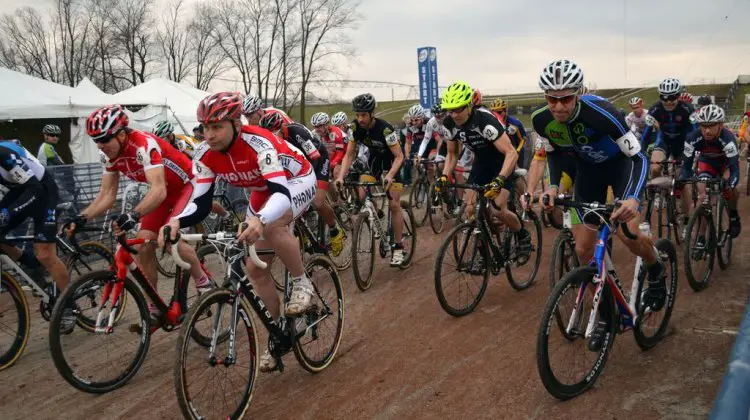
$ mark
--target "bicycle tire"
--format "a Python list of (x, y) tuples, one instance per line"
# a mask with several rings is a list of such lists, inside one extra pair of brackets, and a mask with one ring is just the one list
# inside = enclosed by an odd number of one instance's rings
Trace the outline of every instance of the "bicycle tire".
[[(687, 225), (683, 253), (684, 266), (686, 273), (686, 277), (691, 288), (696, 292), (704, 290), (708, 285), (712, 274), (715, 255), (714, 245), (716, 242), (716, 237), (715, 229), (712, 218), (708, 211), (701, 206), (694, 211), (689, 220)], [(692, 266), (693, 256), (691, 245), (693, 241), (691, 239), (693, 230), (700, 227), (699, 221), (705, 222), (707, 231), (705, 237), (705, 254), (707, 258), (707, 268), (706, 273), (702, 278), (698, 279), (693, 272)]]
[[(543, 240), (541, 224), (534, 212), (528, 212), (527, 215), (533, 228), (528, 230), (532, 237), (536, 234), (536, 248), (533, 252), (534, 256), (533, 266), (526, 280), (522, 282), (518, 282), (512, 273), (511, 265), (511, 261), (507, 261), (505, 269), (506, 277), (512, 288), (517, 291), (522, 291), (528, 289), (533, 285), (541, 263), (543, 244)], [(516, 236), (508, 230), (509, 236), (506, 236), (506, 240), (512, 240), (515, 248), (517, 251), (518, 245)], [(530, 257), (523, 266), (525, 266), (531, 261)]]
[[(427, 200), (429, 188), (429, 184), (425, 178), (420, 178), (411, 190), (409, 196), (409, 204), (414, 215), (417, 226), (420, 227), (424, 225), (427, 220), (429, 209), (427, 205)], [(420, 200), (420, 196), (425, 199)]]
[[(190, 271), (177, 266), (176, 271), (175, 278), (180, 277), (180, 285), (177, 298), (181, 309), (181, 314), (187, 314), (191, 306), (195, 304), (200, 297), (197, 293), (197, 288), (196, 295), (188, 296), (189, 286), (191, 279)], [(196, 330), (191, 330), (192, 337), (196, 342), (205, 347), (211, 346), (211, 337)], [(203, 268), (206, 256), (212, 253), (209, 248), (216, 250), (212, 245), (199, 247), (197, 254), (199, 261)], [(228, 334), (219, 338), (222, 341), (228, 338)], [(213, 277), (211, 279), (214, 283), (218, 284)], [(205, 274), (211, 274), (207, 272)]]
[(428, 207), (428, 217), (430, 222), (430, 226), (432, 230), (436, 235), (442, 233), (445, 225), (445, 204), (441, 194), (433, 189), (429, 192)]
[(720, 269), (723, 270), (727, 269), (730, 265), (733, 245), (733, 239), (729, 233), (729, 209), (728, 204), (724, 198), (720, 197), (717, 204), (718, 225), (716, 230), (717, 232), (717, 243), (716, 252)]
[(333, 208), (334, 213), (337, 226), (341, 229), (344, 235), (343, 247), (338, 256), (334, 256), (332, 251), (329, 250), (329, 256), (338, 270), (346, 270), (352, 264), (352, 220), (349, 212), (346, 207), (340, 204), (335, 204)]
[(417, 228), (415, 219), (408, 204), (404, 202), (401, 202), (401, 209), (404, 221), (404, 224), (402, 232), (402, 245), (405, 241), (408, 243), (404, 246), (405, 256), (403, 263), (398, 268), (405, 269), (411, 266), (416, 249), (417, 239)]
[(677, 214), (677, 204), (674, 195), (670, 194), (667, 198), (667, 220), (672, 230), (672, 235), (668, 239), (672, 240), (674, 237), (674, 242), (679, 246), (682, 242), (682, 233), (680, 223), (680, 219)]
[[(369, 289), (372, 285), (372, 279), (374, 267), (375, 247), (375, 239), (373, 229), (370, 225), (367, 215), (363, 213), (359, 215), (358, 219), (355, 223), (355, 228), (353, 233), (352, 248), (352, 264), (355, 282), (358, 288), (363, 292)], [(359, 254), (368, 252), (363, 248), (369, 248), (370, 256), (363, 261), (369, 260), (369, 268), (360, 267)], [(365, 243), (360, 244), (360, 239), (366, 231), (370, 236), (369, 244)]]
[[(0, 293), (4, 294), (9, 293), (13, 301), (15, 310), (18, 316), (17, 331), (14, 339), (11, 345), (4, 352), (0, 354), (0, 371), (6, 369), (15, 364), (23, 353), (27, 345), (30, 331), (30, 312), (29, 305), (23, 290), (15, 278), (7, 272), (2, 272), (0, 279)], [(9, 325), (5, 321), (2, 325)], [(3, 328), (4, 332), (7, 328)]]
[[(193, 336), (194, 325), (200, 320), (202, 315), (211, 305), (224, 301), (231, 311), (232, 303), (237, 297), (232, 290), (225, 288), (219, 288), (203, 294), (191, 308), (186, 317), (180, 332), (176, 347), (177, 355), (173, 372), (173, 377), (178, 404), (184, 418), (193, 420), (204, 419), (205, 415), (198, 412), (199, 406), (193, 399), (201, 392), (190, 392), (187, 388), (189, 384), (187, 379), (185, 363)], [(251, 351), (248, 357), (249, 362), (248, 383), (236, 408), (229, 415), (225, 414), (221, 418), (238, 419), (243, 418), (251, 402), (259, 369), (259, 351)], [(248, 335), (248, 341), (251, 350), (258, 349), (258, 339), (252, 310), (243, 295), (239, 297), (240, 311), (237, 321), (243, 323)], [(229, 369), (220, 363), (212, 364), (206, 357), (207, 367), (221, 369)], [(201, 376), (206, 376), (205, 369)]]
[(641, 299), (643, 295), (644, 285), (647, 284), (647, 270), (643, 269), (639, 274), (639, 286), (637, 290), (636, 303), (637, 319), (633, 331), (635, 341), (642, 350), (646, 350), (653, 347), (664, 338), (671, 316), (677, 292), (678, 284), (678, 269), (676, 249), (670, 241), (665, 239), (656, 240), (655, 247), (660, 255), (662, 262), (669, 271), (669, 274), (666, 280), (667, 284), (667, 299), (663, 307), (658, 313), (664, 312), (664, 317), (655, 333), (651, 336), (646, 335), (643, 330), (643, 322), (645, 309)]
[[(343, 332), (345, 317), (344, 297), (340, 279), (333, 263), (329, 258), (321, 255), (316, 255), (306, 263), (305, 270), (313, 285), (315, 292), (313, 299), (317, 298), (327, 308), (326, 313), (321, 313), (325, 310), (319, 307), (315, 313), (309, 311), (302, 317), (297, 317), (295, 322), (301, 320), (307, 325), (305, 335), (297, 335), (293, 348), (295, 357), (300, 365), (309, 372), (317, 373), (328, 367), (333, 360), (340, 345)], [(306, 337), (309, 333), (316, 342), (319, 338), (317, 326), (320, 322), (323, 315), (334, 315), (338, 320), (333, 341), (323, 357), (319, 360), (315, 360), (306, 352), (301, 343), (301, 338)], [(336, 310), (331, 310), (332, 302), (326, 302), (321, 294), (321, 289), (316, 281), (315, 272), (320, 269), (324, 270), (332, 282), (335, 292)]]
[[(599, 307), (599, 319), (607, 322), (602, 346), (598, 351), (598, 356), (590, 371), (579, 381), (572, 384), (563, 384), (555, 375), (550, 366), (549, 353), (549, 332), (554, 329), (549, 325), (554, 318), (553, 312), (557, 311), (562, 297), (571, 287), (578, 287), (586, 281), (588, 287), (593, 287), (593, 278), (595, 274), (595, 269), (588, 267), (578, 267), (570, 272), (558, 283), (550, 294), (545, 305), (537, 334), (536, 356), (538, 373), (545, 388), (551, 395), (560, 400), (568, 400), (584, 392), (593, 385), (603, 370), (614, 343), (616, 332), (616, 315), (614, 299), (608, 285), (604, 286)], [(584, 321), (588, 317), (584, 316)]]
[[(65, 263), (68, 268), (69, 277), (72, 281), (74, 271), (79, 276), (85, 274), (79, 267), (81, 266), (89, 271), (86, 272), (97, 271), (92, 269), (93, 265), (89, 262), (83, 260), (93, 255), (97, 256), (106, 261), (110, 268), (114, 265), (114, 255), (110, 249), (100, 241), (84, 241), (79, 243), (79, 247), (88, 253), (88, 256), (77, 254), (69, 255)], [(90, 332), (94, 332), (95, 324), (96, 320), (89, 318), (82, 314), (77, 317), (77, 325), (82, 328)], [(98, 305), (100, 299), (96, 296), (89, 296), (92, 302), (92, 306)], [(123, 310), (127, 307), (127, 295), (123, 295), (123, 300), (121, 305)], [(118, 323), (124, 311), (120, 311), (116, 316), (115, 323)]]
[[(458, 225), (452, 229), (443, 242), (439, 250), (435, 261), (434, 282), (436, 295), (441, 306), (450, 316), (459, 317), (464, 316), (473, 312), (480, 302), (486, 291), (489, 281), (490, 270), (488, 264), (490, 260), (489, 245), (487, 237), (481, 232), (474, 233), (475, 223), (467, 222)], [(456, 263), (456, 269), (460, 268), (462, 261), (455, 261), (465, 257), (471, 236), (475, 237), (477, 241), (471, 251), (473, 257), (480, 256), (482, 260), (478, 270), (483, 272), (483, 277), (477, 293), (469, 304), (462, 308), (458, 308), (449, 303), (443, 285), (443, 272), (442, 263), (445, 259), (447, 254), (451, 255)], [(462, 231), (467, 231), (471, 234), (462, 234)], [(484, 246), (479, 246), (480, 241)], [(450, 253), (447, 251), (450, 246)]]
[[(94, 394), (100, 394), (110, 392), (123, 386), (138, 372), (148, 352), (150, 342), (149, 315), (147, 303), (143, 293), (132, 280), (126, 278), (123, 289), (132, 295), (141, 318), (139, 325), (140, 339), (135, 356), (126, 369), (113, 379), (99, 382), (92, 381), (88, 378), (85, 379), (74, 373), (74, 367), (69, 364), (62, 350), (61, 341), (60, 325), (63, 311), (69, 299), (74, 296), (78, 287), (99, 278), (112, 281), (114, 277), (113, 273), (107, 270), (89, 272), (69, 284), (58, 298), (52, 312), (49, 331), (49, 343), (51, 355), (55, 366), (63, 378), (70, 384), (81, 391)], [(79, 366), (74, 363), (75, 367)]]

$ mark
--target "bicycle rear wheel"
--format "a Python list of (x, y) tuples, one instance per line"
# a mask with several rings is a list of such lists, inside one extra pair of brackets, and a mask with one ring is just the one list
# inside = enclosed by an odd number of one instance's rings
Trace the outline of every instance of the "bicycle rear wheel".
[(684, 252), (683, 258), (687, 280), (692, 289), (697, 292), (705, 289), (709, 284), (713, 267), (715, 255), (716, 234), (713, 220), (709, 211), (700, 206), (693, 213), (687, 225), (685, 239), (683, 246)]
[(405, 258), (399, 268), (403, 269), (407, 268), (412, 264), (416, 248), (417, 239), (416, 222), (412, 213), (407, 203), (402, 202), (400, 211), (401, 211), (404, 224), (402, 232), (402, 242), (405, 253)]
[(415, 218), (416, 225), (419, 227), (423, 226), (427, 220), (429, 208), (428, 201), (430, 187), (425, 177), (417, 181), (412, 189), (411, 189), (409, 197), (409, 203)]
[[(237, 297), (231, 289), (222, 288), (213, 290), (203, 295), (190, 310), (182, 325), (176, 347), (177, 353), (173, 373), (174, 382), (179, 408), (186, 419), (239, 419), (243, 417), (251, 401), (258, 374), (259, 359), (258, 344), (254, 319), (249, 305), (245, 297)], [(215, 332), (216, 347), (212, 349), (196, 343), (192, 338), (197, 329)], [(231, 335), (234, 340), (222, 340), (220, 336)], [(234, 355), (230, 353), (230, 343), (236, 346)]]
[(431, 228), (435, 234), (439, 234), (443, 231), (445, 223), (445, 204), (441, 194), (433, 189), (431, 189), (429, 194), (428, 205), (428, 215)]
[(0, 371), (12, 366), (20, 357), (23, 353), (27, 344), (30, 328), (30, 314), (28, 302), (24, 292), (16, 280), (8, 272), (3, 272), (0, 278)]
[(473, 312), (481, 300), (487, 288), (490, 273), (489, 264), (490, 260), (489, 245), (488, 241), (484, 234), (475, 229), (475, 223), (464, 223), (455, 227), (448, 235), (443, 242), (436, 258), (434, 280), (436, 294), (441, 307), (449, 314), (456, 317), (464, 316)]
[(728, 204), (724, 198), (720, 196), (717, 206), (718, 223), (717, 230), (717, 252), (719, 267), (723, 270), (727, 268), (731, 263), (733, 240), (729, 232), (729, 209)]
[[(541, 262), (543, 244), (542, 239), (541, 223), (534, 212), (526, 212), (529, 223), (524, 224), (530, 234), (531, 240), (531, 248), (528, 254), (520, 251), (520, 247), (518, 241), (518, 236), (508, 229), (506, 231), (505, 240), (510, 242), (510, 254), (505, 268), (506, 276), (510, 284), (515, 290), (519, 291), (528, 289), (533, 284)], [(512, 273), (516, 270), (516, 274)]]
[(79, 276), (92, 271), (108, 269), (114, 262), (113, 253), (107, 246), (100, 242), (96, 241), (84, 241), (79, 244), (80, 248), (85, 251), (89, 255), (75, 254), (70, 255), (65, 262), (70, 278), (74, 276)]
[(636, 303), (637, 319), (633, 331), (636, 342), (643, 350), (650, 349), (663, 339), (670, 319), (676, 297), (678, 285), (678, 270), (676, 250), (673, 244), (665, 239), (659, 239), (654, 245), (665, 268), (667, 295), (665, 304), (661, 310), (653, 312), (650, 308), (646, 308), (642, 301), (645, 292), (648, 288), (647, 277), (647, 271), (644, 266), (639, 274), (639, 286), (637, 290)]
[(352, 219), (350, 214), (346, 207), (340, 204), (335, 204), (333, 208), (337, 225), (340, 230), (341, 228), (344, 235), (343, 243), (343, 247), (339, 255), (334, 256), (332, 252), (328, 252), (330, 257), (338, 270), (345, 270), (351, 265), (352, 257), (352, 241), (353, 237), (352, 226)]
[[(579, 267), (567, 274), (555, 287), (549, 296), (542, 315), (537, 335), (536, 357), (538, 371), (543, 384), (549, 393), (560, 400), (566, 400), (581, 394), (591, 387), (601, 373), (605, 365), (616, 335), (616, 313), (614, 309), (615, 302), (607, 284), (602, 291), (596, 330), (601, 334), (597, 346), (589, 346), (589, 339), (584, 337), (590, 313), (593, 308), (594, 285), (593, 280), (596, 271), (589, 267)], [(566, 323), (563, 329), (553, 328), (551, 324), (556, 323), (554, 314), (563, 308), (564, 301), (571, 312), (561, 314)], [(564, 368), (592, 366), (575, 374), (563, 373)], [(582, 362), (572, 360), (575, 355), (585, 356), (586, 361)], [(577, 316), (572, 318), (572, 308), (577, 309)], [(558, 338), (557, 332), (566, 331), (562, 337)]]
[[(70, 283), (56, 301), (50, 321), (49, 336), (50, 351), (56, 368), (65, 380), (79, 390), (96, 394), (110, 392), (125, 385), (137, 372), (145, 359), (150, 341), (149, 313), (145, 297), (135, 283), (128, 278), (124, 281), (122, 294), (129, 294), (128, 299), (136, 304), (124, 307), (120, 322), (110, 331), (102, 330), (93, 334), (83, 329), (78, 329), (69, 334), (61, 334), (60, 327), (64, 308), (74, 308), (74, 314), (79, 315), (81, 310), (76, 307), (75, 301), (81, 289), (89, 287), (91, 283), (108, 283), (112, 286), (118, 285), (114, 276), (109, 270), (88, 273)], [(110, 313), (102, 313), (102, 327), (105, 327)], [(119, 360), (124, 368), (114, 368)], [(117, 326), (127, 323), (129, 327)], [(96, 315), (88, 318), (96, 319)]]
[(375, 246), (375, 240), (374, 233), (366, 213), (362, 213), (357, 218), (353, 235), (352, 246), (352, 266), (356, 285), (361, 291), (365, 291), (372, 286), (372, 277), (374, 268)]
[[(571, 233), (566, 231), (557, 236), (552, 246), (552, 252), (550, 262), (549, 276), (550, 292), (554, 290), (555, 287), (566, 274), (579, 267), (579, 263)], [(560, 332), (567, 338), (571, 340), (575, 338), (567, 333), (565, 326), (568, 320), (562, 318), (559, 308), (554, 311), (554, 315)], [(570, 310), (566, 310), (565, 313), (570, 313)]]
[(339, 277), (331, 261), (326, 257), (318, 255), (307, 262), (305, 270), (313, 285), (314, 291), (311, 308), (304, 314), (294, 319), (296, 335), (293, 348), (296, 359), (304, 369), (312, 373), (322, 372), (332, 362), (339, 347), (344, 327), (344, 297)]

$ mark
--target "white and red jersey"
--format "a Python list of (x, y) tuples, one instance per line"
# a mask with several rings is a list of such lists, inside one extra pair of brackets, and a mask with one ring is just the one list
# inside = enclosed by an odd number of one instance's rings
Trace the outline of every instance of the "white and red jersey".
[(147, 183), (145, 171), (163, 166), (168, 194), (179, 193), (184, 185), (192, 179), (191, 163), (189, 158), (166, 141), (152, 134), (136, 130), (130, 130), (122, 151), (117, 158), (110, 160), (104, 153), (100, 152), (101, 161), (104, 166), (104, 173), (120, 173), (137, 182)]
[(264, 110), (264, 114), (270, 114), (277, 113), (281, 115), (283, 119), (283, 123), (286, 124), (290, 124), (295, 122), (283, 111), (279, 109), (272, 107), (262, 109)]
[(318, 136), (317, 132), (315, 133), (317, 137), (320, 137), (320, 141), (324, 144), (328, 153), (331, 167), (335, 166), (343, 160), (345, 147), (345, 134), (341, 129), (335, 126), (329, 125), (328, 128), (328, 134), (325, 136)]

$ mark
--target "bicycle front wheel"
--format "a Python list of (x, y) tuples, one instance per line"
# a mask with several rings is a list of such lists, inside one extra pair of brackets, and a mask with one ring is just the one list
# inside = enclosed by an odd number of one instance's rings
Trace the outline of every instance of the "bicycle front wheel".
[[(50, 319), (49, 340), (51, 355), (57, 370), (66, 381), (81, 391), (97, 394), (109, 392), (125, 385), (137, 372), (145, 359), (150, 341), (149, 313), (146, 300), (141, 291), (130, 278), (118, 284), (112, 272), (105, 270), (88, 273), (69, 283), (57, 300)], [(88, 315), (88, 319), (100, 319), (102, 323), (94, 334), (84, 329), (75, 329), (71, 332), (61, 332), (61, 325), (64, 312), (67, 308), (73, 308), (73, 314), (79, 317), (82, 311), (76, 303), (82, 291), (90, 288), (92, 284), (103, 284), (110, 287), (123, 286), (120, 301), (127, 295), (127, 300), (136, 304), (122, 307), (116, 302), (106, 308), (96, 307), (97, 314)], [(107, 327), (107, 322), (113, 310), (123, 310), (123, 314), (119, 315), (120, 323), (115, 325), (110, 331)], [(129, 323), (129, 327), (117, 326)]]
[(357, 286), (361, 291), (365, 291), (372, 286), (372, 278), (374, 267), (374, 261), (375, 239), (373, 231), (366, 213), (362, 213), (357, 218), (353, 235), (352, 246), (352, 264), (355, 282)]
[[(186, 419), (239, 419), (243, 417), (250, 403), (257, 378), (259, 362), (258, 341), (252, 311), (244, 297), (237, 297), (232, 290), (222, 288), (213, 290), (201, 296), (197, 303), (192, 306), (182, 325), (176, 347), (177, 353), (173, 373), (174, 382), (179, 408)], [(197, 343), (192, 338), (197, 331), (213, 331), (211, 339), (216, 344), (210, 348)], [(221, 336), (231, 335), (231, 340), (222, 340)]]
[(344, 297), (339, 276), (332, 263), (327, 257), (318, 255), (309, 260), (306, 265), (305, 270), (313, 285), (314, 291), (311, 308), (302, 315), (294, 319), (295, 332), (294, 351), (295, 357), (303, 368), (313, 374), (322, 371), (332, 362), (339, 347), (344, 327)]
[(28, 340), (30, 328), (30, 314), (28, 302), (24, 292), (16, 280), (8, 272), (3, 272), (0, 281), (0, 371), (12, 366), (20, 357), (24, 351)]
[(428, 203), (428, 215), (431, 228), (435, 234), (439, 234), (443, 231), (445, 223), (445, 204), (442, 198), (442, 194), (432, 189), (430, 191)]
[(511, 254), (506, 264), (506, 276), (510, 284), (515, 290), (519, 291), (528, 289), (533, 284), (541, 262), (543, 244), (542, 239), (541, 223), (534, 212), (527, 212), (527, 218), (530, 223), (526, 223), (526, 227), (530, 235), (530, 245), (522, 247), (518, 240), (518, 235), (513, 233), (508, 228), (506, 231), (505, 240), (511, 241)]
[(417, 237), (416, 227), (417, 228), (415, 219), (408, 205), (402, 201), (400, 210), (402, 214), (403, 223), (402, 236), (402, 242), (405, 253), (405, 258), (399, 268), (403, 269), (408, 268), (412, 263), (416, 249)]
[(659, 239), (654, 245), (665, 268), (667, 295), (665, 304), (661, 310), (655, 312), (643, 304), (643, 297), (648, 287), (647, 278), (647, 271), (643, 266), (639, 275), (639, 285), (636, 297), (636, 303), (637, 319), (633, 330), (636, 343), (644, 350), (650, 349), (663, 339), (670, 319), (676, 297), (678, 282), (677, 255), (673, 244), (669, 240)]
[(448, 235), (441, 246), (436, 259), (434, 279), (436, 294), (441, 307), (448, 313), (454, 317), (464, 316), (473, 312), (481, 300), (486, 290), (489, 280), (489, 265), (490, 261), (489, 244), (484, 234), (475, 229), (475, 223), (464, 223), (455, 227)]
[[(567, 274), (555, 287), (549, 296), (542, 315), (537, 335), (536, 359), (538, 371), (543, 384), (549, 393), (560, 400), (567, 400), (584, 392), (592, 386), (604, 368), (615, 338), (616, 330), (615, 302), (608, 286), (603, 286), (595, 331), (597, 335), (596, 340), (584, 337), (592, 308), (595, 285), (592, 281), (596, 271), (589, 267), (579, 267)], [(564, 329), (554, 328), (552, 324), (557, 323), (555, 313), (560, 313), (565, 321)]]
[(429, 210), (428, 199), (430, 188), (426, 178), (423, 178), (416, 182), (409, 195), (409, 204), (415, 217), (416, 225), (420, 227), (423, 226), (427, 219)]
[(714, 262), (715, 254), (716, 234), (714, 224), (710, 212), (701, 206), (694, 211), (687, 225), (684, 244), (684, 255), (683, 257), (687, 280), (693, 290), (697, 292), (705, 289), (709, 284)]

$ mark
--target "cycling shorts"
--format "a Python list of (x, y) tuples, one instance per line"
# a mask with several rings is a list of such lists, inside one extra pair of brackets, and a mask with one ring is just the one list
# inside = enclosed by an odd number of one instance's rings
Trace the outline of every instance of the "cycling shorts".
[(171, 217), (175, 216), (179, 213), (174, 211), (177, 206), (177, 204), (183, 193), (183, 190), (187, 184), (183, 185), (178, 191), (170, 191), (165, 199), (156, 209), (142, 216), (139, 229), (156, 233), (169, 221)]
[[(291, 197), (291, 207), (293, 214), (293, 218), (295, 219), (305, 212), (313, 201), (316, 193), (316, 178), (314, 172), (307, 175), (287, 180), (289, 190)], [(249, 198), (249, 208), (252, 214), (257, 214), (263, 207), (269, 198), (271, 194), (268, 190), (263, 191), (253, 191)]]
[(665, 154), (666, 158), (670, 158), (676, 160), (681, 160), (683, 155), (684, 141), (677, 143), (666, 143), (662, 137), (654, 146), (653, 150), (656, 151), (658, 150), (661, 151)]
[[(574, 187), (574, 197), (575, 201), (607, 203), (608, 199), (608, 189), (611, 185), (613, 196), (619, 199), (623, 199), (627, 189), (630, 185), (630, 175), (632, 171), (633, 159), (622, 155), (598, 164), (589, 163), (579, 159), (577, 163), (577, 170)], [(589, 224), (597, 225), (600, 221), (599, 217), (592, 213), (584, 215), (578, 210), (576, 210), (580, 219)]]
[(321, 155), (321, 157), (315, 161), (311, 161), (312, 166), (317, 180), (316, 184), (318, 189), (327, 190), (330, 179), (330, 175), (331, 169), (330, 164), (330, 160), (327, 155), (325, 156)]
[(728, 168), (727, 164), (718, 165), (699, 159), (697, 163), (697, 176), (700, 178), (716, 178), (721, 177), (725, 173)]
[[(54, 243), (56, 240), (57, 229), (56, 218), (56, 209), (59, 199), (57, 186), (53, 178), (49, 173), (45, 173), (41, 181), (44, 188), (44, 194), (35, 197), (34, 201), (25, 206), (13, 219), (9, 220), (7, 225), (0, 230), (0, 236), (4, 237), (28, 219), (32, 217), (34, 228), (34, 242), (43, 243)], [(7, 193), (0, 202), (0, 208), (8, 208), (23, 192), (23, 188), (14, 188)]]
[[(404, 187), (399, 174), (397, 174), (392, 185), (391, 186), (391, 190), (396, 191), (403, 191)], [(372, 183), (379, 182), (377, 178), (371, 175), (365, 174), (361, 174), (358, 181), (365, 183)]]
[[(361, 181), (364, 182), (377, 182), (378, 179), (382, 179), (382, 176), (390, 171), (393, 161), (392, 159), (382, 159), (377, 156), (371, 157), (368, 163), (372, 173), (372, 177), (375, 178), (371, 181)], [(401, 172), (400, 170), (396, 172), (394, 179), (394, 183), (392, 187), (393, 188), (398, 191), (403, 190), (403, 181), (401, 176)]]

